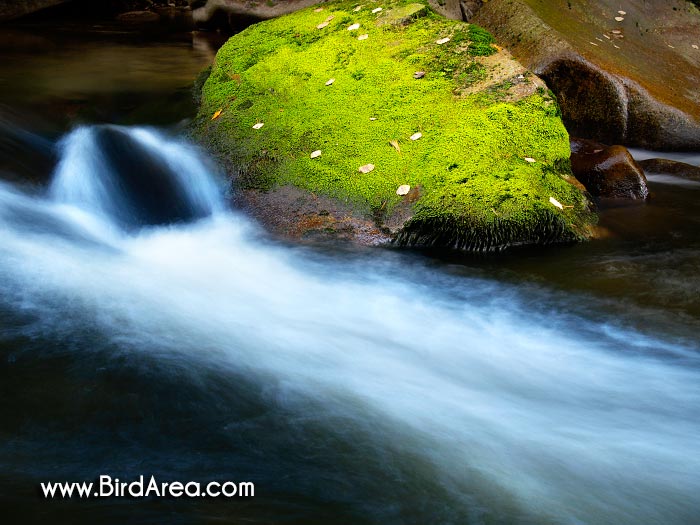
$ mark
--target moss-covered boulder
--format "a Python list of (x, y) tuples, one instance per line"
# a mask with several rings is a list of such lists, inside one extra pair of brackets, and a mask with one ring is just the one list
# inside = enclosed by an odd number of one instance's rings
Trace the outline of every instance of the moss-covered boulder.
[[(194, 125), (194, 134), (223, 160), (234, 180), (239, 195), (249, 195), (259, 209), (274, 200), (273, 214), (285, 213), (273, 197), (293, 186), (295, 198), (288, 211), (305, 210), (298, 219), (331, 231), (348, 217), (337, 217), (335, 222), (309, 220), (308, 200), (329, 198), (340, 207), (318, 209), (319, 216), (349, 215), (370, 221), (400, 244), (449, 247), (473, 251), (500, 250), (511, 246), (571, 242), (588, 237), (594, 217), (581, 190), (570, 184), (569, 141), (556, 104), (542, 83), (495, 45), (492, 36), (478, 26), (439, 17), (423, 3), (399, 1), (378, 2), (330, 2), (252, 26), (228, 40), (218, 53), (210, 75), (202, 89), (200, 111)], [(300, 206), (298, 189), (310, 197)]]

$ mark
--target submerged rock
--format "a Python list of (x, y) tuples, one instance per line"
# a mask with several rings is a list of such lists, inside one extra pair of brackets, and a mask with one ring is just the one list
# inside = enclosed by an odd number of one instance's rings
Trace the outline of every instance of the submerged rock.
[[(493, 43), (493, 37), (480, 27), (446, 19), (413, 2), (387, 0), (381, 12), (355, 11), (356, 2), (327, 2), (320, 13), (311, 8), (251, 26), (223, 45), (202, 91), (200, 110), (193, 133), (222, 159), (232, 175), (239, 197), (255, 203), (271, 200), (260, 196), (278, 194), (281, 188), (294, 187), (311, 195), (304, 206), (311, 207), (316, 196), (343, 204), (334, 208), (370, 222), (401, 245), (446, 247), (474, 251), (496, 251), (512, 246), (571, 242), (587, 238), (595, 218), (583, 193), (564, 179), (570, 175), (568, 135), (560, 119), (558, 106), (541, 81)], [(361, 43), (347, 26), (358, 23), (370, 37)], [(357, 173), (369, 160), (375, 166), (371, 172)], [(406, 196), (396, 194), (398, 185), (411, 186)], [(562, 210), (550, 205), (551, 196), (564, 205)], [(318, 31), (316, 26), (334, 16), (327, 27)], [(311, 160), (312, 151), (323, 149), (323, 156)], [(343, 218), (325, 214), (322, 223)], [(253, 123), (265, 121), (265, 128), (252, 130)], [(418, 83), (413, 76), (417, 70), (426, 74)], [(223, 108), (221, 116), (212, 122), (211, 114)], [(331, 89), (325, 85), (328, 78), (336, 79)], [(411, 139), (420, 130), (421, 140)]]
[(700, 167), (682, 162), (659, 158), (640, 161), (639, 164), (645, 173), (659, 174), (676, 176), (696, 181), (700, 181)]
[(574, 175), (586, 188), (593, 196), (601, 199), (622, 200), (635, 200), (644, 201), (649, 195), (646, 178), (642, 169), (632, 157), (627, 148), (618, 145), (608, 146), (592, 141), (581, 139), (571, 139), (571, 164)]

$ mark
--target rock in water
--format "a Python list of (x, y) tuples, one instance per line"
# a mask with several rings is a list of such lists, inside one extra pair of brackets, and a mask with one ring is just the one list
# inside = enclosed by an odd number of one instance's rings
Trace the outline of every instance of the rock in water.
[(700, 181), (700, 167), (682, 162), (659, 158), (643, 160), (638, 163), (645, 173), (650, 173), (676, 176), (696, 181)]
[(621, 200), (635, 200), (644, 201), (649, 195), (646, 178), (643, 171), (624, 146), (608, 146), (598, 143), (581, 139), (571, 139), (571, 163), (573, 172), (576, 177), (593, 196), (604, 199)]
[[(471, 251), (498, 251), (510, 246), (572, 242), (586, 238), (595, 219), (584, 193), (564, 180), (570, 173), (568, 135), (559, 116), (558, 106), (541, 81), (495, 46), (493, 36), (478, 26), (430, 15), (427, 3), (387, 0), (381, 13), (373, 14), (369, 8), (354, 11), (355, 3), (325, 2), (325, 12), (315, 13), (314, 7), (254, 25), (232, 37), (219, 51), (209, 79), (203, 87), (199, 116), (193, 125), (195, 135), (221, 157), (224, 165), (233, 166), (238, 195), (264, 210), (264, 195), (279, 195), (291, 185), (316, 197), (332, 198), (350, 208), (350, 214), (374, 222), (376, 230), (389, 231), (399, 245), (446, 247)], [(417, 138), (416, 129), (431, 140), (405, 140), (400, 155), (386, 144), (400, 136)], [(316, 29), (330, 11), (340, 23), (330, 31)], [(362, 42), (345, 28), (358, 24), (369, 38)], [(251, 130), (257, 118), (265, 121), (268, 134)], [(548, 202), (553, 194), (567, 206), (560, 211)], [(397, 187), (405, 183), (413, 189), (405, 196), (397, 195)], [(376, 169), (360, 174), (357, 169), (371, 160)], [(314, 148), (324, 149), (322, 160), (308, 158)], [(210, 117), (220, 107), (227, 108), (215, 122)], [(277, 215), (282, 214), (278, 201), (269, 196)], [(425, 80), (415, 81), (415, 72), (426, 72)], [(324, 85), (330, 77), (337, 80), (331, 89)], [(522, 161), (524, 157), (537, 158), (536, 164)], [(230, 82), (231, 75), (239, 75), (241, 82)], [(231, 104), (231, 100), (250, 101), (246, 104)], [(435, 42), (449, 36), (450, 40), (440, 45)]]

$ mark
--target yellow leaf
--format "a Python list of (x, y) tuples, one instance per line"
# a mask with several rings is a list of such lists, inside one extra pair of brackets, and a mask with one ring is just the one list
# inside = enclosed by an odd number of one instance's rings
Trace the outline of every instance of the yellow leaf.
[(389, 144), (393, 147), (400, 153), (401, 151), (399, 144), (397, 140), (391, 140), (390, 139)]
[(221, 115), (223, 110), (222, 109), (218, 109), (213, 115), (211, 119), (211, 120), (215, 120), (216, 119)]

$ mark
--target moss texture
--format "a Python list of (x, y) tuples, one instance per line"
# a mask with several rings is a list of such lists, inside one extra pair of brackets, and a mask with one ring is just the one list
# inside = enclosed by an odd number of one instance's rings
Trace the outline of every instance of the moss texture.
[[(312, 8), (249, 27), (223, 45), (204, 87), (194, 133), (228, 163), (239, 187), (265, 189), (287, 184), (339, 199), (382, 223), (405, 198), (413, 204), (412, 217), (397, 234), (399, 244), (447, 246), (476, 251), (498, 250), (513, 245), (576, 241), (585, 237), (594, 218), (582, 193), (562, 178), (570, 174), (568, 136), (561, 121), (557, 104), (544, 89), (515, 102), (506, 102), (501, 89), (469, 90), (490, 74), (484, 57), (495, 52), (492, 35), (479, 27), (442, 18), (417, 2), (366, 2), (356, 11), (357, 2), (324, 3), (320, 12)], [(397, 196), (396, 189), (404, 183), (420, 190), (406, 197)], [(370, 163), (376, 166), (370, 174), (360, 174), (357, 168)], [(548, 202), (551, 196), (568, 207), (560, 210)], [(322, 150), (322, 157), (310, 159), (313, 150)], [(419, 131), (423, 137), (414, 141), (408, 138)], [(414, 79), (416, 71), (425, 71), (424, 78)], [(435, 42), (448, 36), (450, 41), (441, 45)], [(265, 124), (261, 129), (252, 128), (258, 121)], [(358, 30), (347, 30), (353, 24), (361, 24)]]

